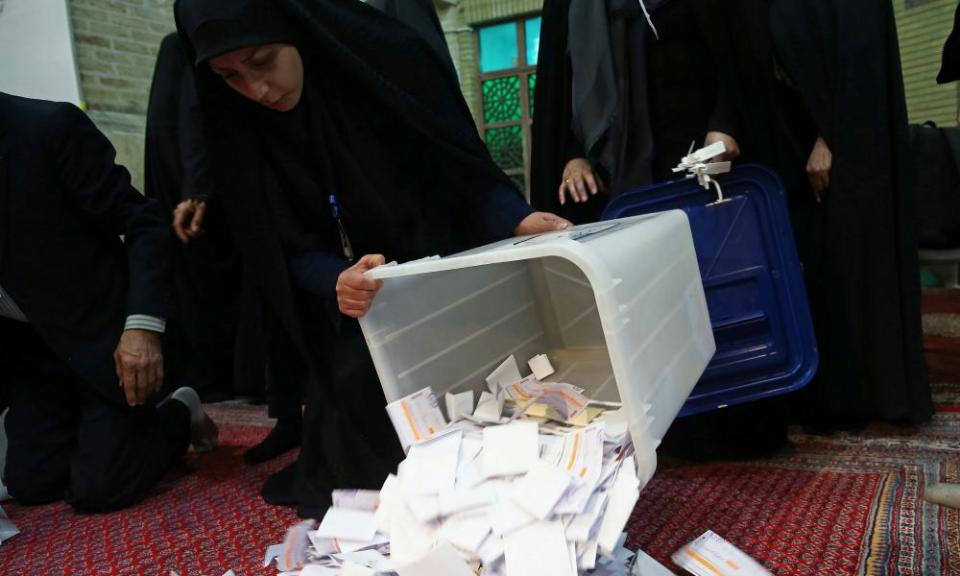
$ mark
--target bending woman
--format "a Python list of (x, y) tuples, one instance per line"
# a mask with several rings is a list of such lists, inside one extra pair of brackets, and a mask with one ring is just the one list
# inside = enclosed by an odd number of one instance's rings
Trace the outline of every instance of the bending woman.
[[(534, 212), (490, 158), (477, 133), (453, 71), (420, 33), (356, 0), (179, 0), (176, 7), (177, 22), (194, 55), (206, 136), (214, 166), (230, 168), (215, 174), (226, 212), (254, 288), (265, 303), (266, 338), (286, 338), (310, 366), (299, 463), (273, 477), (266, 488), (276, 502), (298, 504), (301, 516), (318, 516), (330, 502), (330, 491), (336, 487), (378, 488), (403, 456), (384, 410), (384, 397), (356, 319), (367, 312), (379, 286), (362, 273), (389, 260), (407, 261), (435, 254), (447, 254), (505, 237), (563, 229), (570, 224), (554, 215)], [(178, 217), (182, 223), (198, 206), (184, 206)]]

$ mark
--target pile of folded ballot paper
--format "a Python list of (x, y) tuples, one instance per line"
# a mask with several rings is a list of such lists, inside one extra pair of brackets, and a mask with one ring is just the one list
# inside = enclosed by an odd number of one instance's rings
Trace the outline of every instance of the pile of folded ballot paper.
[(534, 374), (521, 378), (512, 356), (487, 379), (488, 387), (475, 407), (472, 393), (446, 395), (446, 418), (429, 388), (390, 404), (386, 407), (408, 456), (378, 491), (338, 491), (333, 494), (333, 505), (320, 522), (307, 521), (291, 528), (284, 543), (269, 548), (264, 565), (276, 560), (278, 570), (298, 572), (303, 576), (397, 574), (401, 576), (468, 576), (476, 574), (509, 576), (624, 575), (633, 554), (623, 549), (624, 531), (641, 489), (633, 457), (633, 448), (624, 413), (611, 404), (594, 405), (576, 386), (545, 381), (553, 371), (545, 356), (529, 361)]

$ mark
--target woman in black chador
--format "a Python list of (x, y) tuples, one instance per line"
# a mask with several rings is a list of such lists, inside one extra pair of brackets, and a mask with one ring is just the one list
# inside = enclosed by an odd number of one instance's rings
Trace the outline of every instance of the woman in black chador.
[(818, 428), (854, 427), (874, 419), (910, 423), (925, 422), (934, 412), (923, 353), (914, 202), (907, 175), (907, 115), (894, 14), (890, 3), (864, 0), (733, 0), (742, 27), (734, 42), (746, 110), (741, 139), (746, 154), (775, 167), (786, 185), (798, 251), (802, 261), (820, 352), (820, 371), (795, 407), (801, 408), (800, 421)]
[(535, 100), (532, 155), (532, 203), (540, 209), (553, 210), (578, 222), (598, 220), (608, 199), (628, 189), (674, 178), (672, 169), (691, 148), (722, 141), (727, 145), (726, 160), (737, 157), (738, 96), (729, 51), (730, 30), (726, 0), (546, 0), (544, 6)]
[(249, 278), (265, 303), (266, 337), (286, 337), (309, 366), (302, 449), (298, 463), (268, 480), (264, 495), (276, 503), (298, 504), (301, 515), (316, 516), (329, 504), (333, 488), (378, 488), (403, 456), (384, 410), (383, 394), (356, 318), (366, 314), (379, 286), (362, 273), (388, 260), (406, 261), (436, 254), (447, 254), (512, 235), (558, 230), (569, 224), (551, 214), (534, 212), (490, 158), (477, 133), (449, 61), (423, 33), (357, 0), (179, 0), (176, 6), (177, 27), (186, 38), (196, 62), (198, 87), (212, 167), (225, 167), (214, 175)]

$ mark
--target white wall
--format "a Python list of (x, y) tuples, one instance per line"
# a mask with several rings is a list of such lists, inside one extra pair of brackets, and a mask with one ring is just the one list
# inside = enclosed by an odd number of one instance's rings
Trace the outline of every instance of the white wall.
[(0, 0), (0, 91), (22, 96), (81, 104), (81, 97), (73, 49), (73, 42), (66, 0)]

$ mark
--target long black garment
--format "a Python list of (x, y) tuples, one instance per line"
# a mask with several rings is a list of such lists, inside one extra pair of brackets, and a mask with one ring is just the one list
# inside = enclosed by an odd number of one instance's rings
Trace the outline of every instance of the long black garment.
[[(587, 158), (602, 179), (609, 194), (616, 195), (628, 189), (672, 178), (671, 170), (687, 152), (693, 141), (699, 147), (708, 131), (719, 131), (736, 136), (736, 86), (731, 82), (726, 3), (713, 0), (670, 0), (649, 3), (658, 35), (652, 32), (637, 2), (630, 0), (607, 0), (597, 3), (574, 0), (549, 0), (544, 4), (533, 130), (532, 169), (532, 203), (540, 209), (554, 211), (576, 222), (597, 220), (609, 197), (602, 194), (582, 206), (571, 202), (561, 208), (557, 194), (566, 162), (575, 157)], [(585, 70), (582, 89), (574, 77), (574, 68)], [(593, 24), (571, 26), (571, 10), (575, 19), (585, 19)], [(571, 42), (571, 29), (578, 35)]]
[[(183, 384), (192, 386), (207, 400), (232, 396), (235, 391), (250, 392), (264, 385), (243, 385), (236, 391), (234, 382), (234, 353), (241, 282), (240, 260), (225, 229), (218, 225), (219, 208), (214, 201), (208, 208), (208, 233), (185, 246), (171, 237), (173, 296), (164, 342), (168, 373)], [(145, 194), (160, 201), (169, 214), (184, 199), (208, 199), (212, 194), (210, 178), (207, 169), (207, 151), (203, 143), (192, 63), (178, 35), (170, 33), (163, 41), (159, 50), (152, 84), (147, 118), (145, 152)], [(263, 371), (249, 368), (254, 364), (248, 359), (263, 356), (252, 351), (242, 351), (240, 356), (245, 364), (241, 372), (246, 380)]]
[[(383, 395), (357, 323), (335, 313), (332, 289), (320, 289), (321, 297), (308, 286), (292, 282), (290, 264), (308, 258), (327, 263), (343, 256), (329, 197), (336, 195), (342, 222), (357, 255), (382, 252), (390, 260), (407, 260), (435, 254), (446, 254), (508, 235), (531, 210), (490, 158), (474, 126), (459, 86), (439, 54), (414, 30), (356, 0), (278, 0), (201, 2), (180, 0), (176, 12), (180, 31), (196, 41), (208, 21), (227, 22), (217, 35), (219, 52), (270, 42), (295, 43), (304, 60), (305, 88), (301, 102), (291, 113), (274, 112), (241, 98), (201, 64), (197, 76), (209, 147), (216, 166), (229, 167), (216, 173), (219, 188), (230, 191), (223, 202), (255, 290), (264, 298), (269, 315), (310, 365), (311, 381), (307, 388), (299, 495), (300, 505), (325, 506), (331, 487), (377, 488), (402, 456), (383, 409)], [(244, 18), (262, 9), (256, 26), (244, 26)], [(197, 51), (212, 56), (202, 38)]]
[[(742, 136), (746, 154), (776, 166), (787, 187), (798, 250), (802, 260), (820, 351), (820, 372), (804, 394), (801, 421), (829, 426), (844, 425), (875, 418), (921, 423), (933, 413), (923, 352), (913, 198), (907, 175), (906, 133), (907, 118), (894, 17), (890, 4), (864, 1), (737, 0), (744, 24), (737, 51), (749, 120)], [(829, 188), (818, 204), (805, 173), (806, 163), (818, 135), (824, 138), (834, 154)]]
[(51, 350), (28, 324), (0, 318), (0, 334), (4, 335), (8, 357), (0, 361), (5, 387), (10, 391), (10, 408), (4, 423), (8, 442), (4, 481), (10, 493), (21, 505), (43, 504), (63, 499), (77, 509), (86, 512), (106, 512), (121, 509), (144, 497), (186, 451), (189, 443), (190, 415), (185, 405), (177, 401), (166, 402), (159, 406), (118, 407), (108, 402)]

